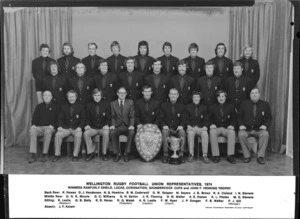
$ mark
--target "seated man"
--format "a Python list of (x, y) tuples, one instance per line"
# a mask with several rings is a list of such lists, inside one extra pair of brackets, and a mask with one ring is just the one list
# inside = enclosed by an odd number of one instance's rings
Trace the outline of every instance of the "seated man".
[(55, 155), (52, 161), (55, 162), (60, 159), (61, 149), (62, 140), (70, 135), (74, 135), (74, 145), (73, 156), (72, 161), (78, 161), (78, 154), (80, 150), (82, 134), (82, 129), (85, 123), (85, 115), (84, 106), (77, 102), (76, 103), (77, 97), (77, 93), (73, 90), (69, 90), (67, 94), (68, 103), (64, 104), (61, 109), (58, 119), (58, 125), (57, 132), (55, 136)]
[(236, 114), (235, 109), (233, 104), (228, 103), (226, 100), (227, 93), (222, 90), (218, 90), (216, 96), (217, 94), (217, 101), (219, 102), (212, 105), (208, 108), (209, 115), (210, 131), (210, 138), (212, 151), (212, 155), (213, 155), (212, 159), (214, 163), (218, 163), (220, 160), (220, 155), (218, 143), (218, 136), (223, 136), (227, 138), (227, 161), (233, 164), (237, 163), (236, 162), (233, 156), (235, 152), (235, 136)]
[(197, 137), (197, 135), (201, 137), (202, 143), (202, 148), (203, 158), (205, 163), (209, 163), (209, 160), (207, 156), (208, 148), (208, 135), (207, 130), (208, 122), (207, 111), (207, 107), (202, 103), (200, 103), (202, 95), (200, 92), (193, 91), (192, 99), (193, 103), (189, 104), (186, 108), (186, 117), (187, 131), (188, 139), (189, 153), (188, 162), (192, 162), (193, 161), (194, 153), (194, 146), (195, 134)]
[[(186, 139), (186, 134), (183, 128), (184, 128), (185, 124), (185, 105), (182, 103), (177, 101), (179, 96), (179, 93), (177, 89), (173, 88), (171, 88), (169, 92), (169, 95), (170, 101), (166, 102), (161, 105), (160, 117), (160, 121), (162, 129), (162, 133), (163, 149), (164, 156), (162, 162), (165, 163), (169, 162), (168, 147), (167, 139), (171, 134), (175, 134), (179, 136), (180, 138), (182, 137), (184, 141), (183, 143), (183, 147), (184, 147)], [(186, 162), (183, 158), (183, 148), (182, 147), (179, 155), (181, 159), (182, 163)]]
[(112, 117), (110, 131), (110, 135), (115, 155), (114, 162), (118, 162), (121, 157), (119, 146), (119, 135), (127, 135), (128, 139), (127, 140), (124, 156), (124, 161), (127, 162), (129, 161), (129, 154), (131, 151), (131, 146), (134, 135), (134, 120), (135, 112), (133, 100), (129, 99), (125, 99), (127, 94), (125, 87), (120, 87), (117, 93), (118, 99), (112, 102), (111, 103), (111, 115)]
[(109, 139), (109, 129), (111, 109), (110, 108), (110, 102), (101, 99), (102, 97), (102, 93), (99, 89), (95, 88), (93, 91), (93, 102), (88, 103), (86, 110), (86, 124), (85, 128), (84, 137), (86, 143), (88, 156), (85, 161), (91, 161), (95, 156), (94, 151), (95, 153), (95, 146), (92, 141), (92, 137), (96, 136), (99, 133), (102, 137), (102, 151), (103, 155), (102, 159), (105, 161), (108, 161), (107, 150)]
[(45, 137), (44, 138), (43, 145), (43, 155), (41, 161), (45, 163), (48, 159), (47, 155), (52, 135), (55, 131), (59, 111), (59, 107), (56, 103), (51, 101), (52, 99), (52, 95), (50, 91), (43, 91), (43, 102), (37, 105), (34, 112), (32, 120), (32, 125), (30, 131), (31, 136), (30, 139), (30, 149), (31, 157), (28, 163), (34, 163), (37, 159), (37, 138), (41, 136)]
[(251, 161), (251, 157), (250, 150), (247, 139), (250, 135), (258, 139), (258, 143), (257, 162), (260, 164), (265, 164), (264, 158), (266, 149), (268, 144), (269, 135), (267, 130), (270, 126), (272, 121), (272, 117), (270, 108), (269, 103), (260, 99), (260, 90), (256, 87), (251, 90), (250, 95), (250, 100), (244, 100), (240, 107), (238, 116), (239, 134), (238, 133), (240, 143), (243, 151), (244, 157), (244, 162), (247, 163)]

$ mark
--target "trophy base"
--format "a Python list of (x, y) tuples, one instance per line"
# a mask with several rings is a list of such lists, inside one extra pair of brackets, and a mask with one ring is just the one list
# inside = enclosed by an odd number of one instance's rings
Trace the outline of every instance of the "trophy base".
[(173, 158), (171, 157), (169, 161), (169, 164), (176, 165), (180, 165), (182, 162), (180, 158), (179, 157), (177, 158)]

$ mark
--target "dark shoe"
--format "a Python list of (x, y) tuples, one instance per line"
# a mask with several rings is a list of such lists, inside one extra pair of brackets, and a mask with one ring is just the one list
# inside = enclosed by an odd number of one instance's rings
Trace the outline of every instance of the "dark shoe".
[(108, 161), (109, 159), (108, 155), (107, 154), (103, 154), (102, 159), (104, 161)]
[(187, 161), (189, 162), (193, 162), (194, 156), (191, 154), (189, 154)]
[(213, 155), (212, 160), (214, 163), (219, 163), (220, 161), (220, 157), (218, 156), (214, 156)]
[(85, 160), (88, 161), (89, 161), (95, 158), (95, 154), (93, 153), (92, 153), (88, 155), (88, 158), (87, 156)]
[(184, 157), (182, 156), (180, 156), (181, 163), (185, 163), (186, 162)]
[(40, 160), (41, 162), (45, 162), (49, 159), (48, 158), (47, 154), (43, 154)]
[(37, 158), (36, 154), (32, 153), (32, 154), (28, 162), (28, 163), (32, 163), (36, 162)]
[(232, 155), (228, 156), (227, 157), (227, 161), (232, 164), (236, 164), (236, 161)]
[(206, 154), (204, 156), (203, 154), (203, 159), (204, 163), (209, 163), (209, 160)]
[(246, 157), (248, 158), (244, 158), (244, 163), (249, 163), (251, 161), (251, 157)]
[(257, 160), (258, 163), (261, 164), (265, 164), (264, 158), (262, 157), (258, 157)]
[(77, 162), (79, 160), (78, 156), (73, 156), (72, 159), (73, 162)]
[(121, 155), (120, 154), (116, 154), (114, 160), (114, 162), (117, 162), (121, 159)]
[(129, 162), (129, 157), (128, 153), (124, 153), (124, 162)]
[(168, 163), (169, 161), (169, 157), (168, 156), (164, 156), (162, 160), (162, 163)]
[(53, 157), (52, 162), (57, 162), (60, 158), (60, 156), (54, 156), (54, 159)]

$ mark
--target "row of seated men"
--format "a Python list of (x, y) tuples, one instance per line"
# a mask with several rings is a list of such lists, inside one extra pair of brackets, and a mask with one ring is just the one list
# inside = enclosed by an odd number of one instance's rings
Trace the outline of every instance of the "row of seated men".
[[(250, 135), (258, 139), (257, 161), (261, 164), (265, 164), (264, 157), (269, 137), (267, 129), (270, 127), (272, 119), (271, 112), (268, 102), (260, 100), (260, 90), (256, 87), (250, 90), (250, 99), (243, 100), (237, 113), (234, 105), (227, 101), (227, 93), (221, 89), (216, 92), (217, 102), (209, 106), (203, 105), (201, 92), (194, 91), (191, 97), (193, 102), (187, 105), (178, 100), (180, 92), (175, 88), (170, 88), (167, 101), (161, 104), (152, 97), (153, 92), (151, 87), (146, 85), (142, 90), (143, 97), (134, 103), (132, 99), (125, 98), (128, 94), (125, 87), (120, 87), (117, 92), (118, 99), (111, 102), (103, 100), (101, 90), (95, 88), (92, 93), (92, 101), (84, 106), (77, 101), (78, 95), (73, 89), (67, 92), (67, 103), (60, 107), (52, 98), (51, 91), (43, 91), (43, 102), (36, 106), (32, 121), (30, 147), (31, 157), (29, 163), (37, 161), (37, 136), (44, 136), (42, 161), (47, 161), (51, 136), (55, 133), (54, 143), (55, 149), (55, 155), (52, 162), (60, 160), (62, 140), (70, 135), (74, 135), (73, 161), (77, 161), (83, 134), (87, 149), (87, 162), (95, 157), (95, 146), (92, 142), (92, 138), (98, 134), (102, 136), (102, 146), (103, 160), (108, 160), (107, 149), (110, 138), (113, 147), (114, 161), (118, 162), (123, 154), (123, 160), (128, 163), (135, 132), (145, 124), (156, 124), (162, 132), (163, 156), (162, 162), (167, 163), (169, 158), (167, 138), (171, 135), (182, 137), (184, 142), (179, 153), (181, 161), (185, 162), (184, 152), (186, 143), (186, 132), (189, 152), (187, 161), (193, 161), (194, 155), (194, 142), (195, 136), (201, 136), (203, 159), (205, 163), (209, 162), (208, 153), (208, 143), (210, 138), (212, 157), (212, 161), (217, 164), (220, 160), (220, 155), (218, 141), (218, 136), (223, 136), (227, 138), (227, 161), (233, 164), (237, 163), (234, 157), (236, 133), (238, 130), (238, 136), (243, 152), (245, 164), (251, 161), (250, 147), (247, 140)], [(118, 140), (120, 135), (126, 135), (128, 139), (123, 153), (120, 150)]]
[[(222, 43), (217, 44), (215, 50), (216, 57), (212, 58), (209, 63), (214, 66), (213, 71), (206, 69), (205, 60), (198, 56), (199, 48), (196, 43), (191, 43), (188, 49), (190, 56), (180, 61), (186, 65), (184, 73), (182, 69), (178, 70), (178, 65), (179, 59), (171, 54), (173, 45), (169, 42), (165, 42), (162, 47), (164, 55), (156, 59), (149, 55), (149, 47), (146, 41), (138, 42), (138, 56), (125, 57), (120, 54), (121, 48), (120, 44), (114, 40), (111, 45), (112, 56), (108, 57), (103, 64), (103, 58), (96, 54), (97, 46), (95, 43), (89, 43), (88, 46), (89, 55), (81, 60), (75, 57), (73, 48), (70, 43), (65, 43), (62, 48), (63, 57), (59, 58), (57, 61), (59, 67), (58, 72), (57, 79), (52, 78), (56, 74), (51, 71), (50, 65), (54, 60), (49, 57), (50, 47), (45, 44), (40, 45), (41, 56), (32, 62), (32, 72), (36, 82), (36, 87), (39, 104), (43, 101), (41, 95), (42, 91), (50, 89), (56, 80), (60, 81), (56, 91), (52, 91), (55, 99), (55, 93), (75, 89), (81, 99), (82, 93), (88, 93), (89, 98), (92, 90), (90, 83), (102, 90), (104, 94), (104, 98), (116, 99), (116, 90), (119, 86), (125, 86), (128, 91), (128, 98), (135, 100), (141, 98), (141, 89), (145, 83), (158, 87), (152, 92), (162, 98), (161, 103), (167, 99), (168, 88), (175, 87), (180, 91), (180, 97), (186, 94), (187, 100), (185, 97), (181, 98), (190, 102), (191, 92), (197, 88), (202, 91), (206, 102), (205, 88), (214, 92), (208, 91), (212, 95), (217, 90), (221, 88), (226, 90), (225, 86), (229, 89), (235, 87), (233, 80), (225, 82), (230, 76), (234, 77), (233, 62), (229, 58), (225, 57), (227, 51), (226, 46)], [(252, 47), (245, 46), (242, 53), (242, 58), (238, 60), (242, 67), (241, 72), (240, 88), (242, 93), (248, 91), (249, 84), (255, 85), (259, 79), (260, 75), (260, 69), (257, 60), (252, 58)], [(77, 65), (80, 61), (84, 65), (85, 73), (80, 72)], [(64, 89), (63, 84), (65, 80), (69, 81), (67, 89)], [(83, 91), (77, 90), (73, 87), (79, 87), (83, 84)], [(231, 98), (231, 93), (228, 89), (229, 98)], [(196, 81), (202, 77), (202, 81)], [(209, 85), (203, 87), (203, 83)], [(182, 91), (179, 85), (183, 85)]]

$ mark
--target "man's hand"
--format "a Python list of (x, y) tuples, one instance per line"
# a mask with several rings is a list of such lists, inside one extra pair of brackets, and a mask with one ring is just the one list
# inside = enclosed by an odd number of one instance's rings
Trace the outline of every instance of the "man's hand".
[(263, 125), (259, 127), (261, 128), (259, 129), (265, 130), (268, 128), (264, 125)]
[(144, 125), (140, 124), (138, 126), (137, 124), (137, 129), (139, 129)]
[(104, 125), (106, 126), (103, 126), (104, 131), (105, 130), (109, 130), (109, 126), (108, 125)]
[(134, 130), (134, 126), (129, 126), (128, 130)]
[(77, 132), (81, 132), (82, 130), (80, 127), (76, 128), (75, 132), (76, 131)]
[(84, 129), (87, 130), (91, 129), (91, 128), (88, 124), (87, 127), (86, 125)]
[(189, 125), (187, 125), (187, 131), (192, 131), (193, 129), (193, 127)]
[(38, 128), (34, 125), (33, 125), (30, 127), (35, 129)]
[(242, 125), (238, 128), (241, 130), (246, 130), (246, 127), (243, 125)]
[(169, 127), (167, 126), (163, 126), (164, 131), (165, 130), (169, 130)]
[(63, 131), (63, 128), (62, 127), (58, 127), (57, 131)]
[(51, 129), (53, 129), (55, 128), (51, 125), (49, 125), (50, 130)]
[(216, 124), (215, 126), (214, 124), (210, 126), (210, 129), (216, 129)]
[(234, 127), (230, 125), (229, 127), (228, 125), (228, 130), (234, 130)]
[(202, 129), (203, 131), (207, 131), (208, 130), (206, 126), (202, 127)]
[(115, 126), (111, 126), (110, 129), (113, 130), (115, 129)]
[(178, 126), (177, 130), (176, 131), (184, 129), (183, 128), (183, 126)]

